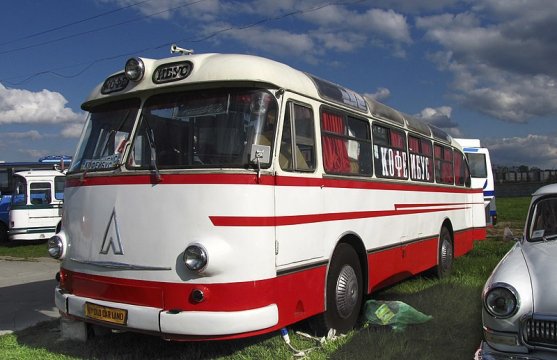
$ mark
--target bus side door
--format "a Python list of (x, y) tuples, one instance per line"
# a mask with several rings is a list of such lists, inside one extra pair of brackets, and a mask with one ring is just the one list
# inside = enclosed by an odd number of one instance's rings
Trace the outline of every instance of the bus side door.
[(275, 191), (275, 212), (279, 222), (283, 219), (288, 219), (292, 224), (277, 224), (276, 231), (276, 264), (279, 270), (307, 262), (324, 256), (324, 242), (323, 225), (317, 220), (323, 212), (324, 204), (322, 187), (317, 183), (321, 177), (317, 172), (317, 154), (315, 130), (316, 121), (314, 108), (303, 97), (286, 93), (283, 99), (283, 113), (280, 132), (278, 132), (279, 140), (277, 144), (278, 151), (277, 176)]

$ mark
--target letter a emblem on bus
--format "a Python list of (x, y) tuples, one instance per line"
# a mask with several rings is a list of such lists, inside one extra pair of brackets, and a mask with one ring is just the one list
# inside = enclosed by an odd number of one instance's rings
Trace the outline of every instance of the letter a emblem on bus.
[(113, 252), (116, 255), (123, 255), (123, 248), (120, 239), (118, 227), (116, 219), (115, 209), (114, 208), (109, 221), (106, 229), (103, 241), (100, 252), (102, 254), (108, 254), (111, 247)]

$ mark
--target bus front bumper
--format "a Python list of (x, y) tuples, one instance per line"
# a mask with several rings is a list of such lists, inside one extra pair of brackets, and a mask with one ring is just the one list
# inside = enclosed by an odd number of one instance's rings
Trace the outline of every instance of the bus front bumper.
[[(152, 332), (169, 335), (198, 336), (217, 336), (237, 334), (262, 330), (278, 324), (278, 306), (274, 304), (259, 308), (240, 311), (222, 311), (218, 312), (204, 311), (168, 311), (158, 308), (133, 305), (99, 300), (67, 294), (57, 287), (55, 291), (55, 303), (59, 310), (65, 315), (80, 319), (84, 321), (104, 324), (109, 327), (128, 329), (132, 331)], [(125, 313), (125, 324), (108, 321), (101, 321), (86, 315), (86, 304), (92, 304), (98, 309), (117, 310)]]
[(47, 228), (28, 228), (8, 229), (8, 237), (10, 241), (29, 241), (46, 240), (55, 234), (55, 227), (49, 227)]

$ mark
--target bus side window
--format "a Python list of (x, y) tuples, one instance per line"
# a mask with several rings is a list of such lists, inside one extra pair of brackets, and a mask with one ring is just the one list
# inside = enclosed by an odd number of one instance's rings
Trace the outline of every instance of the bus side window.
[(31, 203), (35, 205), (48, 204), (51, 202), (51, 187), (50, 183), (46, 182), (37, 182), (30, 184), (30, 195)]
[(324, 168), (327, 173), (349, 175), (372, 176), (371, 151), (371, 138), (369, 124), (367, 120), (357, 118), (324, 109), (321, 113), (322, 140)]
[(450, 148), (435, 144), (434, 148), (435, 164), (435, 177), (437, 183), (450, 184), (454, 184), (453, 157), (453, 153)]
[(384, 178), (404, 179), (408, 179), (408, 162), (406, 140), (406, 135), (403, 131), (374, 124), (372, 128), (374, 152), (374, 161), (376, 176)]
[(57, 176), (54, 181), (55, 189), (55, 199), (59, 200), (63, 200), (64, 198), (65, 178), (64, 176)]
[(463, 154), (456, 150), (454, 150), (454, 164), (455, 180), (455, 184), (461, 186), (467, 186), (465, 185), (471, 181), (467, 181), (470, 177), (468, 167)]
[(312, 108), (288, 101), (284, 120), (282, 136), (280, 147), (279, 162), (281, 169), (288, 171), (313, 171), (315, 168), (315, 136), (313, 116)]
[(431, 141), (425, 139), (409, 135), (408, 138), (409, 154), (410, 178), (415, 181), (433, 182), (433, 153)]

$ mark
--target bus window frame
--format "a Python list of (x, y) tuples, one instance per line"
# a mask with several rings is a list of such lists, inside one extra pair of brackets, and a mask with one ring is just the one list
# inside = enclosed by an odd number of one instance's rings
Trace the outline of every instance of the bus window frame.
[[(409, 179), (409, 172), (408, 135), (405, 130), (376, 121), (372, 123), (371, 129), (373, 142), (373, 165), (375, 169), (375, 175), (377, 178), (399, 180), (405, 181)], [(387, 151), (399, 151), (396, 156), (401, 156), (401, 169), (395, 169), (395, 161), (393, 157), (392, 170), (393, 174), (400, 173), (400, 176), (392, 175), (389, 174), (390, 168), (390, 160), (387, 164), (383, 164), (383, 150), (378, 147), (387, 149)], [(403, 148), (392, 145), (392, 132), (396, 132), (403, 137), (402, 142)], [(381, 138), (374, 134), (379, 134), (373, 130), (377, 128), (381, 128), (386, 130), (386, 137)], [(383, 174), (383, 169), (387, 169), (387, 175)]]
[[(321, 156), (323, 163), (323, 169), (325, 174), (332, 175), (372, 177), (374, 170), (373, 161), (371, 161), (373, 146), (370, 122), (369, 120), (329, 106), (322, 105), (319, 110), (319, 122), (321, 146)], [(338, 169), (327, 169), (326, 151), (325, 148), (329, 146), (325, 143), (333, 144), (323, 140), (326, 138), (333, 140), (341, 140), (347, 153), (343, 155), (343, 162), (348, 161), (348, 171), (343, 171), (344, 167), (337, 170)], [(333, 116), (338, 116), (343, 122), (343, 134), (325, 129), (323, 113)], [(348, 133), (350, 126), (346, 126), (360, 121), (365, 128), (367, 138), (361, 138), (354, 135), (353, 136)], [(369, 156), (368, 163), (370, 171), (364, 172), (359, 171), (363, 168), (360, 163), (365, 163), (365, 148), (362, 152), (362, 146), (367, 144)], [(350, 141), (358, 144), (358, 159), (350, 158), (349, 150)], [(340, 142), (334, 141), (336, 147)]]

